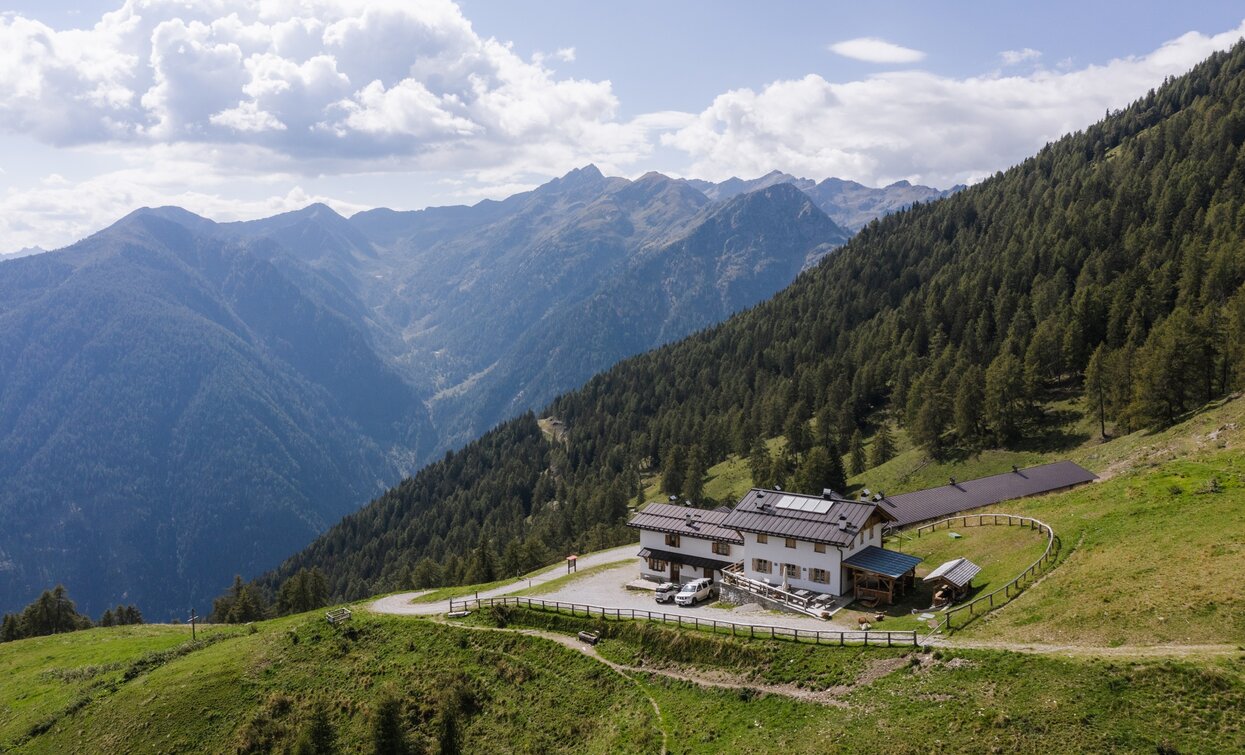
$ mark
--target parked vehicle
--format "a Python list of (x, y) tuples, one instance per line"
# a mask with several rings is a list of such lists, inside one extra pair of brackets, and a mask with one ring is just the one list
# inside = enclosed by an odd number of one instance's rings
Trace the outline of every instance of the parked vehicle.
[(674, 599), (676, 604), (682, 606), (692, 606), (704, 600), (710, 599), (715, 591), (712, 578), (700, 578), (684, 585)]
[(657, 603), (668, 603), (673, 602), (676, 595), (680, 590), (680, 585), (673, 582), (666, 582), (659, 585), (655, 591), (655, 599)]

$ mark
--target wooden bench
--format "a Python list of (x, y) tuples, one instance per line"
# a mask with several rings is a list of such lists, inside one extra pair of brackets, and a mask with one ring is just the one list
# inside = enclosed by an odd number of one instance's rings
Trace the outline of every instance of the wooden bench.
[(577, 634), (579, 639), (584, 642), (592, 645), (596, 645), (600, 639), (599, 633), (587, 631), (581, 631)]
[(343, 607), (326, 612), (326, 619), (330, 625), (336, 626), (351, 619), (352, 615), (351, 611), (347, 608)]

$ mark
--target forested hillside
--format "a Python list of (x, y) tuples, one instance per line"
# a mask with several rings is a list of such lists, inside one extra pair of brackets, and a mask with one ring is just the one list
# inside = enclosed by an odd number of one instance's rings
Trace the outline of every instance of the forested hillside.
[(469, 441), (500, 419), (515, 416), (622, 358), (685, 335), (769, 296), (848, 236), (794, 187), (782, 186), (714, 203), (686, 183), (655, 174), (631, 182), (587, 168), (505, 201), (411, 213), (374, 211), (347, 220), (323, 204), (248, 223), (218, 223), (178, 208), (144, 209), (68, 249), (4, 263), (0, 278), (0, 586), (0, 609), (16, 609), (53, 584), (64, 582), (92, 614), (120, 600), (137, 601), (155, 619), (200, 606), (239, 573), (249, 577), (271, 568), (333, 523), (448, 448)]
[(0, 608), (16, 609), (59, 581), (65, 583), (92, 616), (124, 598), (161, 621), (211, 597), (238, 571), (253, 573), (272, 567), (284, 553), (299, 547), (402, 472), (401, 457), (433, 445), (428, 414), (411, 388), (374, 354), (357, 312), (315, 271), (293, 262), (275, 263), (272, 245), (243, 246), (197, 234), (189, 226), (209, 222), (179, 210), (142, 211), (66, 250), (6, 262), (0, 280)]
[(272, 579), (312, 563), (324, 569), (339, 597), (404, 586), (424, 556), (450, 565), (445, 580), (484, 576), (515, 543), (542, 544), (558, 550), (625, 539), (622, 502), (639, 492), (639, 471), (685, 464), (684, 477), (733, 452), (747, 455), (764, 438), (786, 433), (793, 464), (806, 466), (831, 445), (840, 450), (856, 431), (871, 432), (880, 416), (894, 416), (932, 456), (967, 448), (1023, 445), (1042, 421), (1042, 400), (1084, 394), (1107, 430), (1169, 424), (1180, 414), (1245, 382), (1245, 149), (1245, 44), (1239, 44), (1083, 132), (1069, 135), (1008, 171), (934, 204), (920, 205), (870, 224), (845, 247), (772, 300), (684, 341), (624, 362), (553, 402), (548, 413), (566, 423), (565, 444), (541, 444), (532, 418), (519, 419), (425, 471), (326, 534), (312, 548), (290, 560)]

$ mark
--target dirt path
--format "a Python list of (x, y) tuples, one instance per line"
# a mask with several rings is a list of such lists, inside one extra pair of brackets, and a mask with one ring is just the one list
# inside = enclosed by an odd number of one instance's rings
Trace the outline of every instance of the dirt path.
[[(643, 674), (668, 678), (708, 688), (739, 690), (744, 689), (842, 708), (849, 707), (843, 697), (851, 691), (864, 686), (906, 665), (908, 656), (871, 660), (851, 684), (834, 686), (823, 690), (811, 690), (792, 684), (770, 684), (755, 681), (724, 671), (714, 671), (685, 667), (642, 667), (620, 664), (603, 657), (594, 646), (579, 640), (573, 636), (538, 629), (465, 626), (443, 622), (450, 626), (479, 631), (507, 632), (546, 639), (587, 656), (607, 666), (635, 683), (640, 684), (632, 675)], [(660, 716), (660, 708), (654, 699), (645, 692)]]

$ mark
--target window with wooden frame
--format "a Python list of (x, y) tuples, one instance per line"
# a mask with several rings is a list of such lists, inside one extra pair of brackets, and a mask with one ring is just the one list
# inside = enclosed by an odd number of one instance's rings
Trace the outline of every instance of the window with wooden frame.
[(785, 547), (793, 549), (797, 547), (795, 538), (786, 537), (784, 543)]
[(753, 571), (764, 574), (770, 574), (772, 571), (772, 563), (765, 559), (755, 558), (753, 560)]
[(664, 572), (668, 570), (668, 563), (665, 561), (650, 557), (647, 562), (648, 567), (651, 571)]
[(720, 542), (712, 542), (712, 552), (717, 555), (729, 556), (731, 551), (730, 545), (728, 543)]
[(671, 547), (676, 547), (676, 548), (680, 546), (680, 536), (677, 534), (665, 534), (665, 542), (666, 546)]
[(785, 576), (789, 578), (800, 578), (800, 566), (793, 564), (784, 564)]
[(814, 549), (816, 553), (826, 553), (826, 544), (818, 542), (814, 544)]
[(812, 568), (811, 573), (810, 580), (817, 583), (824, 584), (829, 584), (829, 574), (826, 570), (818, 568)]
[(767, 534), (757, 534), (757, 544), (766, 544), (768, 541)]

